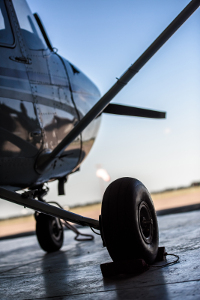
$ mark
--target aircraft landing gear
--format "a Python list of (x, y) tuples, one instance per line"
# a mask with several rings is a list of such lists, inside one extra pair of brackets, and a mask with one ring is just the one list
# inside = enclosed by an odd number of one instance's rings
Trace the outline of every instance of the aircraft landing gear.
[(149, 193), (145, 186), (139, 181), (132, 178), (125, 177), (116, 180), (109, 185), (104, 194), (101, 213), (101, 228), (104, 242), (113, 261), (117, 261), (138, 259), (142, 258), (150, 265), (155, 259), (157, 254), (158, 248), (159, 237), (157, 219), (155, 209)]
[(38, 241), (40, 245), (43, 250), (49, 253), (52, 252), (59, 250), (62, 246), (63, 242), (63, 236), (64, 238), (63, 231), (63, 227), (61, 223), (59, 218), (56, 218), (51, 216), (36, 212), (35, 216), (36, 220), (36, 233)]

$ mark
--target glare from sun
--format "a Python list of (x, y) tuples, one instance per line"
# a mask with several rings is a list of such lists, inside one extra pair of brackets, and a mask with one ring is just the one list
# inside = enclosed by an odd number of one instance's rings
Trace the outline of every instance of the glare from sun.
[(101, 168), (99, 168), (96, 172), (96, 176), (103, 179), (104, 181), (109, 182), (110, 181), (110, 177), (108, 173), (105, 169)]

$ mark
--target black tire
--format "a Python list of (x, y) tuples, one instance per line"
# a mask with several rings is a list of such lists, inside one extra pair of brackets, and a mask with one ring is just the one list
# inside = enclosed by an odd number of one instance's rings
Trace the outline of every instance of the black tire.
[[(56, 218), (51, 216), (40, 213), (38, 214), (37, 212), (36, 217), (36, 233), (38, 241), (40, 245), (43, 250), (49, 253), (52, 252), (57, 251), (62, 247), (63, 241), (63, 228), (61, 223), (59, 219), (56, 220)], [(59, 227), (57, 222), (59, 222)]]
[(101, 222), (103, 238), (109, 253), (113, 261), (129, 260), (143, 258), (147, 263), (151, 264), (155, 260), (158, 249), (159, 237), (157, 219), (155, 209), (149, 193), (145, 186), (141, 182), (136, 179), (126, 177), (118, 179), (110, 184), (104, 193), (101, 214)]

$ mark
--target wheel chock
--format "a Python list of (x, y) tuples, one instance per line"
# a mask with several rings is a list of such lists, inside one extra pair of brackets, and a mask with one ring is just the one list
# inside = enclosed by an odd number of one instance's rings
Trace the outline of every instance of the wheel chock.
[(149, 269), (149, 265), (142, 259), (139, 259), (135, 260), (126, 260), (122, 261), (105, 263), (100, 265), (101, 270), (103, 277), (109, 277), (118, 275), (123, 274), (139, 275)]
[(167, 255), (165, 247), (159, 247), (158, 250), (157, 255), (155, 261), (156, 262), (158, 262), (166, 260), (166, 253)]
[[(100, 266), (103, 277), (107, 278), (110, 277), (120, 275), (120, 274), (129, 275), (135, 276), (145, 272), (146, 271), (150, 268), (150, 264), (149, 266), (143, 259), (136, 259), (134, 260), (126, 260), (115, 262), (110, 262), (102, 264)], [(165, 247), (159, 247), (158, 250), (157, 256), (155, 260), (155, 262), (157, 262), (165, 260), (166, 254)]]

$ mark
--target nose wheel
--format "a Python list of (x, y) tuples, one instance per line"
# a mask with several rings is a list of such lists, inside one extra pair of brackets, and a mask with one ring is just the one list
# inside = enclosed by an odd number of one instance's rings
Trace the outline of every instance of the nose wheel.
[(159, 235), (156, 213), (154, 207), (150, 194), (144, 185), (136, 179), (126, 177), (118, 179), (110, 184), (106, 190), (103, 198), (101, 214), (101, 223), (103, 240), (113, 261), (117, 261), (138, 259), (142, 258), (149, 264), (155, 260), (158, 251)]
[(53, 252), (58, 250), (62, 247), (63, 241), (63, 228), (60, 219), (47, 215), (40, 213), (36, 213), (36, 233), (38, 241), (42, 249), (47, 252)]

